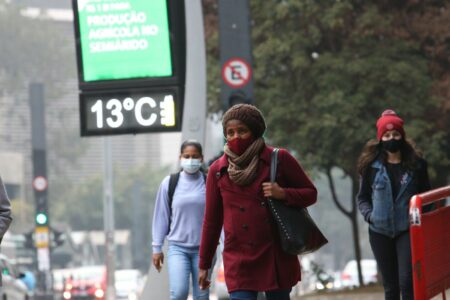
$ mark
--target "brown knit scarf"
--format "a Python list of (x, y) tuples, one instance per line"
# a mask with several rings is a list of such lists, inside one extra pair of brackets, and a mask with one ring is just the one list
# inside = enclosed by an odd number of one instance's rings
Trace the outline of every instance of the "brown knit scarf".
[(245, 151), (240, 157), (234, 153), (229, 149), (227, 143), (224, 147), (224, 153), (228, 156), (228, 160), (229, 164), (228, 169), (229, 178), (236, 184), (241, 186), (245, 186), (251, 184), (255, 179), (257, 175), (258, 164), (259, 160), (259, 155), (262, 151), (265, 145), (264, 139), (260, 137), (253, 142)]

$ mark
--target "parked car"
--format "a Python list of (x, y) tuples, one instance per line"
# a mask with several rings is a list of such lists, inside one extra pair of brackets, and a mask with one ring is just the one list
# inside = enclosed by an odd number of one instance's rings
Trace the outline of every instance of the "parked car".
[(68, 279), (66, 279), (65, 284), (63, 295), (63, 298), (67, 300), (76, 300), (80, 299), (93, 300), (103, 300), (105, 295), (106, 287), (106, 270), (105, 266), (87, 266), (74, 269), (72, 273)]
[(116, 299), (137, 300), (141, 294), (143, 285), (142, 282), (143, 278), (141, 272), (135, 269), (125, 269), (123, 270), (117, 270), (115, 273), (115, 281), (116, 295)]
[[(359, 286), (357, 267), (356, 260), (350, 260), (346, 265), (343, 270), (341, 274), (341, 283), (342, 287), (355, 287)], [(377, 283), (378, 279), (378, 274), (376, 261), (373, 259), (362, 259), (361, 262), (362, 273), (363, 281), (365, 285)]]
[(2, 279), (3, 285), (0, 289), (1, 299), (14, 300), (29, 300), (32, 296), (32, 292), (28, 290), (26, 284), (21, 280), (16, 268), (14, 264), (9, 260), (7, 256), (0, 254), (0, 268), (2, 275)]

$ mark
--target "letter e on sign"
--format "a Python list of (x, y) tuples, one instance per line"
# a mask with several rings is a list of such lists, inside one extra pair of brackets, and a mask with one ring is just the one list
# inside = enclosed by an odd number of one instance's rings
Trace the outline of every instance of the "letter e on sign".
[(225, 63), (222, 68), (222, 77), (225, 83), (232, 88), (239, 88), (244, 86), (249, 83), (250, 79), (251, 79), (252, 73), (250, 66), (247, 62), (239, 58), (232, 58)]

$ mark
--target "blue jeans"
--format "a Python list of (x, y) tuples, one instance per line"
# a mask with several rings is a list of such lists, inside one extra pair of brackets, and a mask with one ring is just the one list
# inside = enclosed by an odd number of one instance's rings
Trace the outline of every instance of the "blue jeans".
[(189, 293), (190, 276), (192, 275), (193, 293), (193, 300), (209, 300), (209, 289), (200, 291), (198, 283), (198, 274), (199, 270), (198, 266), (199, 260), (199, 248), (189, 248), (171, 244), (169, 244), (168, 253), (168, 267), (170, 291), (170, 300), (186, 300)]
[[(254, 291), (238, 290), (240, 291), (235, 291), (230, 293), (230, 300), (256, 300), (258, 292)], [(269, 291), (265, 292), (266, 298), (268, 300), (290, 300), (290, 293), (291, 289), (285, 289), (283, 290), (279, 290)]]

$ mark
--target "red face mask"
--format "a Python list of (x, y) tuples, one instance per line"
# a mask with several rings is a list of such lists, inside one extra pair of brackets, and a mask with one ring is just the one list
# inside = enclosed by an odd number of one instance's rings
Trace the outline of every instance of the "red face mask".
[(227, 142), (227, 144), (230, 150), (237, 155), (242, 155), (245, 151), (254, 141), (255, 140), (251, 137), (245, 139), (237, 138)]

